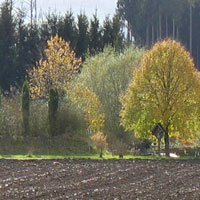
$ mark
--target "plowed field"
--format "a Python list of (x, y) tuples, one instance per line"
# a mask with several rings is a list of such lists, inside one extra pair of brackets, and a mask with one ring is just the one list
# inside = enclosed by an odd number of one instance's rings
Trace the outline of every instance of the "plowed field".
[(156, 200), (160, 199), (165, 200), (200, 200), (200, 160), (142, 160), (138, 159), (132, 160), (103, 160), (81, 159), (46, 160), (35, 160), (23, 161), (0, 159), (0, 200), (13, 200), (28, 199), (39, 200), (46, 199), (50, 200), (67, 199), (87, 200), (92, 199), (97, 200), (110, 199), (137, 200)]

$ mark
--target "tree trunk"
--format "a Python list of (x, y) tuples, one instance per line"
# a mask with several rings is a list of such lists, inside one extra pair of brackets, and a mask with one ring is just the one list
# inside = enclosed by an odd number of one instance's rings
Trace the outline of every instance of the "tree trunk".
[(160, 152), (161, 148), (160, 147), (161, 140), (162, 139), (158, 138), (158, 154), (160, 157)]
[(159, 9), (159, 39), (163, 38), (162, 37), (162, 22), (161, 15), (160, 6)]
[(166, 15), (166, 39), (168, 36), (168, 17)]
[(197, 42), (197, 69), (200, 69), (199, 66), (199, 42)]
[(192, 55), (192, 6), (190, 2), (190, 52)]
[(103, 150), (101, 146), (100, 151), (100, 158), (104, 157), (103, 156)]
[(166, 131), (164, 139), (165, 143), (165, 153), (167, 157), (168, 155), (168, 158), (170, 154), (169, 149), (169, 139), (168, 128), (166, 128)]
[(177, 25), (177, 27), (176, 35), (177, 41), (179, 38), (179, 29)]
[(129, 43), (131, 41), (130, 34), (130, 25), (128, 21), (127, 28), (127, 39)]
[(160, 40), (159, 39), (159, 26), (157, 29), (156, 41)]
[(149, 25), (147, 23), (146, 28), (146, 46), (148, 49), (149, 45)]
[(154, 43), (154, 39), (155, 41), (154, 36), (154, 26), (152, 24), (152, 46)]
[(173, 40), (175, 37), (175, 20), (173, 18)]

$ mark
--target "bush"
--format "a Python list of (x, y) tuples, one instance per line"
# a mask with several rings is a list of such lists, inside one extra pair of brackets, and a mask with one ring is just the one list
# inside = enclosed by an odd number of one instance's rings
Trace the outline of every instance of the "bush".
[(6, 96), (2, 96), (2, 100), (1, 98), (2, 103), (0, 109), (0, 136), (3, 137), (13, 137), (15, 138), (22, 135), (22, 125), (21, 106), (21, 98), (19, 93), (20, 92), (16, 90), (12, 92), (14, 93), (6, 94)]
[(152, 142), (150, 140), (141, 138), (142, 139), (138, 138), (136, 140), (135, 138), (134, 144), (134, 148), (136, 151), (139, 150), (139, 153), (143, 155), (147, 154), (148, 149), (150, 149), (152, 144)]
[(22, 88), (22, 95), (21, 99), (22, 113), (23, 124), (24, 132), (24, 136), (30, 135), (29, 134), (29, 123), (30, 107), (30, 102), (29, 89), (29, 85), (27, 81), (25, 81)]
[(27, 136), (25, 141), (22, 133), (24, 133), (22, 117), (21, 110), (21, 98), (20, 92), (16, 90), (11, 93), (5, 95), (7, 96), (2, 96), (2, 105), (0, 108), (0, 154), (26, 154), (31, 152), (33, 154), (54, 154), (79, 153), (88, 153), (88, 145), (87, 140), (88, 138), (86, 125), (83, 118), (83, 114), (75, 107), (69, 102), (62, 99), (59, 104), (59, 108), (57, 112), (57, 131), (58, 135), (53, 138), (54, 139), (49, 140), (49, 131), (48, 127), (49, 123), (48, 112), (48, 104), (45, 100), (39, 99), (32, 100), (30, 108), (29, 125), (29, 136)]
[(103, 156), (103, 151), (108, 145), (107, 140), (106, 142), (106, 138), (104, 134), (105, 133), (98, 131), (100, 132), (98, 132), (93, 135), (92, 136), (91, 138), (97, 148), (100, 153), (100, 158), (104, 157)]

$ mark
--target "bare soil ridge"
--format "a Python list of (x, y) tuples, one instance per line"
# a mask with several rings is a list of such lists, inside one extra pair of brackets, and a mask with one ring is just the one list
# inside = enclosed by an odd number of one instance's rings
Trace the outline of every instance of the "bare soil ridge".
[(108, 199), (140, 199), (145, 200), (149, 199), (178, 200), (190, 199), (195, 200), (200, 199), (200, 160), (148, 160), (136, 159), (124, 160), (120, 159), (108, 160), (78, 159), (66, 159), (44, 160), (34, 160), (24, 161), (0, 159), (0, 199), (14, 200), (25, 199), (43, 200), (50, 199), (52, 200), (65, 199), (79, 200), (84, 199), (93, 199), (97, 200)]

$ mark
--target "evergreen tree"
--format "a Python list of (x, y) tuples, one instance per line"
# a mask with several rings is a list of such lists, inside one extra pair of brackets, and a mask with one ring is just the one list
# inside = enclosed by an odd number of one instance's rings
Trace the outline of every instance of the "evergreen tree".
[(38, 24), (34, 24), (34, 25), (31, 26), (30, 24), (28, 27), (28, 32), (27, 43), (27, 47), (29, 62), (30, 63), (29, 65), (30, 67), (34, 65), (41, 57), (43, 49), (42, 49), (40, 37), (39, 32), (39, 28)]
[(78, 33), (74, 17), (72, 12), (70, 11), (68, 11), (65, 15), (63, 19), (60, 22), (59, 33), (58, 35), (63, 38), (66, 42), (70, 42), (70, 45), (72, 49), (75, 49), (77, 44), (77, 34), (78, 36), (77, 31)]
[(78, 15), (78, 39), (77, 43), (76, 52), (78, 57), (82, 57), (83, 56), (84, 58), (84, 55), (87, 51), (89, 43), (88, 32), (88, 26), (89, 26), (87, 17), (86, 15), (81, 13), (81, 14)]
[(103, 39), (102, 37), (103, 41), (103, 46), (110, 45), (114, 46), (113, 45), (112, 36), (112, 21), (108, 18), (110, 17), (106, 17), (103, 23), (103, 27), (102, 31), (103, 33)]
[(46, 17), (45, 21), (43, 21), (40, 27), (40, 36), (43, 41), (44, 44), (46, 44), (47, 40), (49, 40), (53, 35), (53, 37), (57, 34), (59, 33), (60, 29), (60, 25), (62, 21), (62, 18), (54, 14), (50, 14)]
[(0, 86), (1, 84), (3, 90), (9, 90), (11, 85), (14, 85), (16, 80), (16, 66), (14, 65), (15, 61), (15, 25), (12, 13), (12, 9), (11, 4), (8, 0), (3, 3), (1, 8), (0, 9), (0, 60)]
[(122, 23), (118, 15), (116, 15), (113, 17), (112, 24), (112, 32), (111, 37), (112, 35), (112, 40), (113, 48), (114, 46), (116, 50), (122, 50), (123, 46), (123, 38)]
[(16, 68), (16, 72), (15, 77), (16, 75), (16, 81), (19, 86), (21, 86), (24, 81), (28, 71), (34, 63), (38, 60), (40, 56), (41, 46), (39, 46), (39, 33), (36, 25), (32, 26), (32, 29), (29, 24), (28, 26), (25, 22), (25, 12), (22, 10), (20, 10), (17, 16), (16, 23), (16, 28), (15, 49), (15, 62), (14, 64)]
[(0, 89), (0, 108), (2, 104), (2, 96), (3, 94), (1, 86)]
[(89, 35), (89, 48), (90, 52), (92, 55), (96, 53), (97, 53), (103, 49), (102, 44), (102, 36), (100, 28), (100, 24), (96, 14), (94, 15), (93, 16), (93, 17), (90, 22)]
[[(182, 42), (190, 52), (199, 68), (200, 51), (199, 53), (200, 44), (199, 40), (199, 26), (200, 0), (118, 0), (117, 5), (117, 12), (131, 30), (132, 35), (136, 44), (144, 46), (148, 48), (158, 40), (170, 37), (177, 40)], [(130, 31), (127, 32), (130, 33)]]

